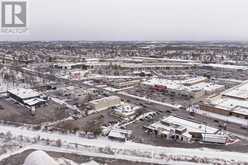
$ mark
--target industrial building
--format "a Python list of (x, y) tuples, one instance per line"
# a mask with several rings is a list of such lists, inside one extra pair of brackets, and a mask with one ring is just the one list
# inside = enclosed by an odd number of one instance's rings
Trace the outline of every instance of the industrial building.
[(121, 104), (121, 100), (120, 97), (116, 96), (108, 96), (110, 97), (105, 97), (100, 99), (94, 100), (89, 102), (89, 105), (92, 107), (93, 111), (97, 112), (100, 111), (105, 110), (112, 107), (117, 106), (119, 106)]
[(25, 105), (33, 109), (34, 109), (39, 106), (45, 103), (45, 100), (41, 98), (41, 94), (31, 89), (20, 88), (16, 88), (7, 91), (8, 96), (20, 103)]
[(193, 77), (195, 78), (191, 78), (184, 80), (171, 80), (158, 78), (154, 78), (144, 82), (143, 84), (147, 86), (154, 87), (165, 87), (165, 88), (168, 93), (169, 94), (173, 96), (175, 95), (177, 96), (181, 96), (189, 98), (197, 98), (205, 95), (209, 95), (214, 93), (223, 91), (225, 88), (225, 86), (211, 83), (207, 83), (208, 79), (204, 77)]
[(211, 112), (219, 114), (226, 116), (232, 116), (244, 119), (248, 119), (248, 81), (246, 81), (241, 84), (227, 90), (223, 92), (219, 95), (217, 96), (211, 97), (203, 101), (200, 105), (200, 109), (202, 110)]

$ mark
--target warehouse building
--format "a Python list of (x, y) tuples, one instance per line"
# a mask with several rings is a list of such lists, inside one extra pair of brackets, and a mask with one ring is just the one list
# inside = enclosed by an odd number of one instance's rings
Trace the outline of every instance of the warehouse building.
[(209, 98), (203, 101), (200, 105), (200, 109), (202, 110), (211, 112), (219, 114), (226, 116), (232, 116), (243, 119), (248, 119), (248, 81), (246, 81), (241, 84), (232, 88), (229, 89), (221, 93), (220, 95)]

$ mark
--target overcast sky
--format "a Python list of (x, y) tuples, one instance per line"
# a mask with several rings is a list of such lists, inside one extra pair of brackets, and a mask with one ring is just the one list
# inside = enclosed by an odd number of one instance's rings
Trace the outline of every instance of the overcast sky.
[(19, 41), (24, 40), (248, 40), (248, 0), (29, 0), (30, 16), (30, 34), (22, 36), (6, 36), (0, 35), (0, 40), (15, 40)]

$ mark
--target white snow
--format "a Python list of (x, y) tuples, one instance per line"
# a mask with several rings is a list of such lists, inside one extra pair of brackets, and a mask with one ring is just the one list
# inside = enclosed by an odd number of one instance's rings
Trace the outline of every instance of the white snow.
[(38, 150), (39, 151), (35, 151), (28, 155), (24, 162), (24, 165), (59, 165), (53, 158), (49, 156), (46, 152)]

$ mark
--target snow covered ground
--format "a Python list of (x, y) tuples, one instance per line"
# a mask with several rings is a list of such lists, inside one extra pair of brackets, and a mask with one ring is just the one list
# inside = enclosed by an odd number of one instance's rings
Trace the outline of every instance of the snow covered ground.
[[(128, 141), (123, 143), (109, 140), (105, 138), (91, 139), (82, 138), (75, 135), (71, 135), (45, 132), (30, 130), (23, 128), (7, 126), (0, 125), (0, 133), (5, 133), (10, 132), (14, 136), (22, 136), (30, 138), (35, 138), (40, 137), (40, 139), (48, 139), (52, 141), (56, 141), (59, 139), (61, 140), (63, 145), (61, 148), (55, 147), (53, 148), (57, 148), (58, 152), (66, 152), (70, 151), (76, 153), (80, 153), (86, 155), (94, 154), (97, 155), (111, 157), (118, 159), (122, 159), (139, 161), (144, 162), (155, 162), (163, 164), (166, 162), (173, 160), (180, 160), (184, 159), (189, 160), (195, 159), (204, 160), (206, 159), (215, 161), (219, 160), (224, 161), (235, 161), (248, 162), (248, 154), (244, 153), (230, 152), (213, 149), (202, 148), (194, 149), (177, 148), (169, 147), (161, 147), (149, 145), (130, 142)], [(100, 152), (99, 148), (108, 148), (114, 151), (114, 153), (105, 153)], [(47, 150), (51, 146), (43, 146)], [(76, 145), (80, 147), (72, 147)], [(70, 147), (63, 147), (67, 145)]]

